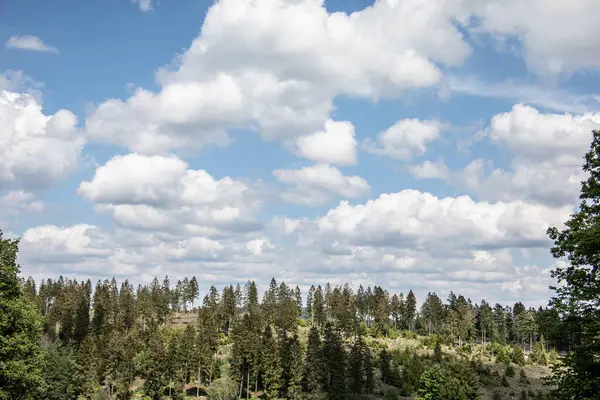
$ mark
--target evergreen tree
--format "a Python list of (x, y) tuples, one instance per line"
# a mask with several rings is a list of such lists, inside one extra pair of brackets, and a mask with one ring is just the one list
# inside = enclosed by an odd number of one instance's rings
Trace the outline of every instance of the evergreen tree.
[(580, 203), (579, 208), (565, 224), (566, 228), (561, 231), (554, 227), (548, 229), (548, 235), (555, 242), (551, 254), (557, 258), (567, 257), (569, 263), (566, 267), (560, 266), (553, 271), (552, 275), (563, 286), (552, 288), (557, 292), (551, 303), (561, 313), (577, 321), (572, 326), (576, 338), (572, 350), (563, 361), (562, 366), (555, 368), (552, 382), (558, 387), (555, 394), (561, 399), (574, 398), (600, 398), (600, 323), (600, 140), (600, 131), (594, 130), (591, 146), (585, 157), (583, 171), (590, 176), (581, 184)]
[(77, 366), (73, 355), (73, 351), (71, 347), (56, 343), (51, 345), (45, 350), (43, 370), (46, 385), (43, 398), (49, 400), (71, 400), (77, 398), (78, 390), (76, 379)]
[(167, 384), (165, 363), (166, 359), (165, 347), (157, 325), (153, 323), (149, 328), (149, 336), (147, 346), (145, 362), (143, 373), (144, 383), (144, 393), (154, 400), (160, 400), (163, 389)]
[(328, 399), (333, 400), (341, 400), (345, 398), (346, 388), (346, 355), (341, 335), (339, 331), (330, 323), (326, 323), (324, 329), (324, 336), (323, 351), (325, 363), (326, 378), (326, 388), (328, 395)]
[(15, 400), (35, 397), (44, 387), (41, 367), (43, 362), (39, 342), (42, 329), (42, 320), (35, 306), (24, 296), (18, 277), (20, 268), (16, 263), (18, 248), (18, 239), (4, 239), (0, 229), (0, 375), (0, 400)]
[(410, 290), (406, 298), (405, 303), (405, 323), (409, 330), (414, 330), (414, 320), (416, 316), (416, 298), (412, 290)]
[(276, 399), (279, 394), (279, 390), (281, 386), (281, 375), (282, 373), (280, 364), (278, 348), (269, 325), (267, 325), (264, 331), (262, 341), (262, 356), (263, 378), (265, 393), (268, 399)]
[(198, 297), (199, 293), (199, 288), (198, 283), (195, 276), (189, 281), (188, 296), (188, 298), (191, 303), (192, 309), (193, 311), (194, 303), (195, 299)]
[(304, 364), (304, 385), (307, 392), (313, 397), (315, 397), (319, 391), (321, 386), (320, 380), (323, 373), (323, 361), (321, 349), (321, 341), (318, 330), (315, 326), (312, 326), (309, 332), (306, 354)]

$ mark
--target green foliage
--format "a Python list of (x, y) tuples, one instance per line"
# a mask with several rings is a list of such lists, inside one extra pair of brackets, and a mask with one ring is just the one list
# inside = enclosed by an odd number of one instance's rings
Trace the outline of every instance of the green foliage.
[(514, 346), (513, 347), (512, 356), (511, 358), (512, 362), (522, 367), (525, 363), (524, 353), (522, 348), (520, 346), (516, 345)]
[(534, 344), (532, 353), (530, 355), (531, 361), (538, 364), (547, 366), (549, 363), (549, 357), (546, 351), (545, 346), (545, 342), (542, 336), (539, 341)]
[(79, 393), (75, 380), (77, 369), (72, 348), (57, 343), (49, 346), (44, 353), (44, 362), (43, 369), (46, 385), (43, 397), (48, 400), (70, 400), (77, 397)]
[(509, 387), (510, 385), (509, 383), (506, 375), (503, 375), (501, 381), (501, 385), (505, 387)]
[(522, 384), (528, 385), (529, 383), (529, 381), (526, 374), (524, 369), (522, 368), (520, 371), (519, 378), (519, 382)]
[(505, 370), (504, 374), (508, 377), (514, 377), (516, 373), (514, 367), (509, 363), (510, 364), (506, 364)]
[(209, 399), (214, 400), (232, 400), (236, 398), (236, 394), (237, 388), (234, 382), (230, 379), (226, 377), (222, 377), (214, 381), (207, 390)]
[(4, 239), (0, 229), (0, 375), (0, 400), (13, 400), (24, 399), (36, 396), (44, 389), (42, 370), (43, 359), (39, 343), (42, 327), (42, 319), (32, 303), (23, 295), (18, 278), (18, 274), (20, 269), (16, 262), (18, 250), (18, 240)]
[(492, 400), (503, 400), (503, 398), (501, 392), (497, 390), (494, 390), (492, 394)]
[(435, 364), (425, 370), (421, 377), (417, 396), (417, 400), (468, 400), (477, 398), (477, 382), (474, 373), (466, 363), (451, 364), (451, 368), (445, 368), (439, 364)]
[(566, 228), (561, 231), (554, 227), (548, 229), (547, 233), (554, 242), (554, 246), (551, 251), (554, 258), (568, 258), (568, 265), (559, 267), (552, 271), (552, 275), (561, 285), (555, 288), (556, 294), (551, 303), (570, 323), (570, 337), (574, 339), (572, 345), (572, 350), (562, 361), (562, 365), (553, 366), (553, 377), (550, 383), (555, 387), (554, 394), (558, 399), (596, 399), (600, 397), (600, 321), (600, 254), (600, 176), (600, 131), (593, 130), (592, 135), (592, 142), (589, 150), (585, 156), (583, 170), (589, 177), (582, 182), (580, 196), (581, 202), (578, 209), (565, 224)]

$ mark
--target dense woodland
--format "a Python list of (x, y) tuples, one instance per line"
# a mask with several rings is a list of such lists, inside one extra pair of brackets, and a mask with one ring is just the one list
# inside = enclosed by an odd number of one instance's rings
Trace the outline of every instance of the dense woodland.
[[(219, 290), (212, 285), (200, 302), (199, 283), (194, 277), (175, 282), (155, 278), (149, 285), (133, 287), (127, 280), (77, 281), (61, 277), (37, 282), (20, 278), (17, 262), (18, 240), (0, 238), (0, 399), (178, 399), (206, 396), (212, 399), (278, 399), (322, 398), (337, 399), (415, 397), (419, 399), (477, 399), (485, 388), (511, 387), (519, 370), (520, 392), (494, 390), (492, 398), (600, 399), (600, 215), (600, 132), (594, 132), (592, 146), (585, 160), (584, 169), (591, 177), (582, 184), (581, 204), (563, 232), (551, 227), (547, 233), (554, 242), (553, 256), (569, 259), (569, 266), (552, 272), (561, 284), (547, 307), (532, 308), (518, 302), (511, 306), (475, 301), (453, 292), (444, 300), (432, 292), (419, 302), (413, 293), (391, 293), (382, 287), (334, 287), (326, 283), (302, 293), (300, 289), (272, 279), (267, 291), (260, 296), (255, 282), (227, 286)], [(544, 390), (531, 391), (525, 366), (552, 366), (553, 373)]]

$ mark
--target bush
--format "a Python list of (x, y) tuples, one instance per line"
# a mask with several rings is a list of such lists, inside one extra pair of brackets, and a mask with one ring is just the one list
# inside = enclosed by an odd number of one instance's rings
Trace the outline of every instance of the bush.
[(405, 330), (402, 331), (402, 336), (403, 338), (412, 339), (417, 339), (418, 337), (417, 333), (411, 331)]
[(390, 328), (388, 331), (388, 336), (386, 336), (390, 339), (396, 339), (400, 337), (400, 333), (397, 329), (393, 328)]
[(549, 365), (549, 358), (547, 353), (545, 349), (545, 343), (542, 335), (539, 341), (534, 344), (533, 349), (530, 355), (532, 362), (542, 365)]
[(509, 363), (510, 364), (506, 364), (505, 373), (506, 376), (509, 377), (514, 377), (516, 373), (514, 367)]
[(495, 390), (492, 395), (492, 400), (502, 400), (503, 398), (501, 394), (498, 390)]
[(559, 356), (557, 351), (553, 348), (550, 352), (548, 356), (549, 362), (552, 364), (554, 364), (558, 362)]
[(399, 394), (397, 390), (393, 389), (390, 389), (386, 391), (384, 397), (387, 400), (398, 400), (399, 396)]
[(529, 384), (529, 381), (525, 372), (523, 368), (522, 368), (520, 372), (519, 382), (523, 384)]
[(507, 387), (509, 387), (510, 386), (507, 378), (505, 374), (504, 376), (503, 374), (501, 382), (502, 386)]
[(520, 346), (516, 345), (513, 347), (512, 356), (512, 362), (520, 366), (524, 365), (525, 363), (524, 353), (522, 348)]
[(520, 400), (527, 400), (528, 398), (527, 394), (525, 390), (522, 390), (520, 396)]

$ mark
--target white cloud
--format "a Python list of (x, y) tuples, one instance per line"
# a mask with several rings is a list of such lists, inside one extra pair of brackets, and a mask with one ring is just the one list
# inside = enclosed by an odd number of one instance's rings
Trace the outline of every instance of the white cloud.
[(9, 38), (5, 43), (5, 47), (8, 49), (13, 48), (32, 51), (54, 53), (58, 53), (58, 51), (55, 47), (45, 44), (41, 39), (36, 36), (27, 35), (23, 36), (15, 35)]
[(480, 159), (473, 160), (461, 171), (449, 171), (442, 159), (435, 164), (428, 161), (410, 167), (411, 172), (417, 179), (443, 179), (455, 186), (468, 189), (482, 199), (508, 201), (524, 200), (558, 207), (563, 206), (573, 207), (577, 202), (581, 182), (586, 176), (582, 170), (583, 158), (590, 145), (592, 137), (591, 130), (600, 129), (600, 115), (591, 113), (581, 115), (561, 114), (545, 114), (529, 106), (517, 103), (510, 112), (497, 114), (492, 118), (489, 128), (485, 131), (487, 136), (494, 144), (507, 148), (512, 155), (510, 169), (494, 168), (491, 163)]
[(354, 244), (381, 246), (427, 248), (429, 252), (444, 251), (453, 251), (463, 246), (471, 248), (490, 248), (543, 246), (549, 244), (544, 232), (549, 225), (560, 225), (571, 213), (571, 207), (551, 208), (531, 203), (519, 202), (498, 203), (476, 202), (467, 196), (438, 198), (428, 193), (424, 193), (414, 190), (404, 190), (397, 193), (385, 194), (362, 205), (353, 206), (344, 201), (315, 222), (317, 230), (322, 237)]
[(342, 165), (355, 165), (357, 162), (357, 150), (354, 125), (348, 121), (339, 121), (328, 120), (325, 124), (325, 129), (314, 133), (297, 138), (295, 142), (296, 151), (299, 156), (315, 161), (329, 164)]
[(95, 209), (111, 215), (117, 224), (127, 228), (154, 231), (163, 231), (178, 235), (211, 236), (219, 235), (225, 232), (229, 233), (255, 231), (261, 227), (255, 216), (262, 203), (258, 192), (247, 184), (229, 177), (216, 180), (204, 170), (190, 170), (185, 162), (173, 156), (146, 156), (132, 153), (124, 156), (115, 156), (97, 170), (91, 181), (81, 183), (77, 193), (98, 204)]
[(449, 175), (449, 171), (442, 158), (436, 162), (432, 162), (427, 160), (420, 164), (410, 165), (409, 170), (414, 177), (418, 179), (439, 179), (446, 180)]
[(152, 2), (152, 0), (131, 0), (133, 4), (134, 3), (137, 3), (139, 7), (140, 10), (144, 12), (152, 11), (153, 7)]
[(32, 201), (33, 197), (32, 193), (27, 192), (20, 190), (15, 191), (10, 191), (0, 198), (0, 206), (8, 213), (38, 212), (44, 211), (44, 203), (41, 201)]
[(77, 118), (68, 110), (60, 110), (50, 116), (43, 115), (41, 106), (34, 97), (28, 94), (7, 92), (3, 90), (0, 94), (0, 187), (15, 182), (22, 185), (26, 188), (35, 188), (47, 185), (64, 177), (76, 166), (84, 141), (77, 128)]
[(421, 121), (417, 119), (404, 119), (397, 122), (385, 131), (379, 134), (376, 141), (369, 139), (365, 140), (363, 144), (364, 150), (374, 154), (385, 155), (392, 158), (403, 160), (408, 160), (415, 156), (423, 155), (426, 151), (429, 144), (439, 138), (440, 122), (435, 120), (427, 121)]
[(600, 28), (595, 17), (600, 11), (600, 3), (594, 0), (576, 0), (568, 2), (561, 0), (494, 0), (483, 2), (475, 0), (462, 1), (463, 20), (475, 16), (478, 23), (470, 29), (473, 33), (477, 32), (488, 33), (500, 41), (516, 38), (520, 41), (526, 62), (531, 69), (542, 74), (551, 76), (588, 69), (598, 69), (600, 65), (600, 44), (596, 39), (600, 34)]
[(319, 164), (296, 170), (275, 170), (273, 173), (279, 182), (296, 185), (293, 189), (287, 191), (282, 194), (282, 198), (287, 201), (293, 203), (311, 205), (319, 205), (325, 203), (332, 195), (351, 198), (367, 196), (370, 191), (370, 187), (367, 181), (363, 178), (359, 176), (346, 176), (342, 174), (340, 170), (332, 166), (324, 164)]
[(212, 5), (208, 12), (200, 35), (170, 69), (162, 69), (157, 75), (161, 89), (157, 94), (140, 88), (126, 101), (111, 99), (99, 105), (87, 120), (86, 129), (91, 138), (118, 144), (140, 153), (165, 153), (169, 151), (197, 151), (207, 144), (228, 144), (227, 129), (233, 127), (252, 128), (268, 139), (289, 139), (322, 129), (333, 108), (332, 99), (337, 95), (348, 95), (375, 99), (400, 95), (405, 89), (436, 85), (442, 74), (437, 64), (458, 65), (468, 56), (471, 50), (451, 20), (451, 10), (440, 6), (439, 2), (414, 0), (402, 2), (380, 1), (363, 11), (349, 15), (338, 13), (328, 14), (321, 0), (221, 0)]

